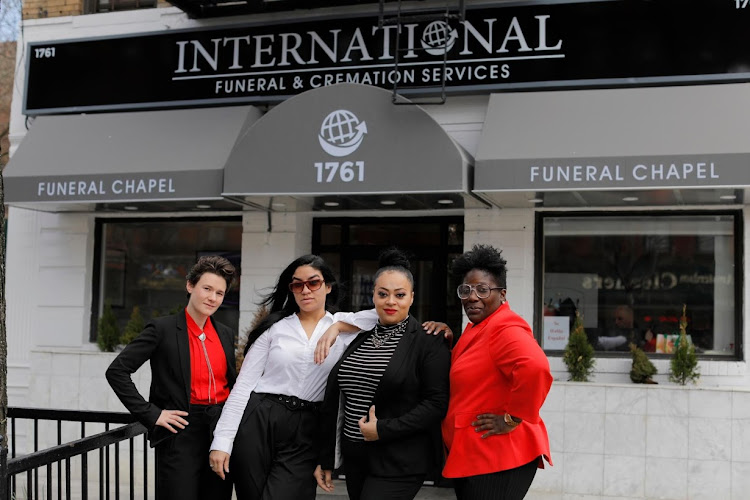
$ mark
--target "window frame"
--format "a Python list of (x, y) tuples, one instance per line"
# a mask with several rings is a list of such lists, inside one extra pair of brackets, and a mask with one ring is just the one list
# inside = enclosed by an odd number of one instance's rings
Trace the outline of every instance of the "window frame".
[[(698, 359), (705, 360), (736, 361), (744, 361), (744, 342), (743, 321), (744, 299), (743, 295), (744, 283), (744, 228), (743, 211), (739, 209), (721, 209), (719, 210), (663, 210), (655, 211), (639, 210), (617, 211), (576, 211), (538, 210), (535, 214), (535, 250), (534, 307), (533, 326), (536, 339), (547, 355), (551, 357), (562, 357), (564, 350), (545, 349), (542, 342), (544, 294), (545, 260), (544, 249), (544, 219), (551, 218), (595, 217), (599, 218), (616, 217), (653, 218), (675, 216), (733, 216), (734, 256), (734, 296), (735, 300), (734, 323), (735, 351), (733, 355), (706, 354), (697, 353)], [(631, 354), (625, 351), (595, 351), (595, 358), (630, 358)], [(647, 353), (651, 359), (671, 359), (673, 354), (661, 353)]]
[(162, 223), (171, 221), (184, 222), (211, 222), (215, 221), (228, 222), (238, 222), (242, 225), (242, 216), (217, 216), (203, 217), (188, 216), (184, 217), (130, 217), (126, 218), (106, 217), (95, 217), (94, 236), (95, 240), (92, 278), (91, 282), (92, 286), (89, 337), (89, 342), (96, 343), (98, 335), (98, 327), (101, 291), (103, 275), (100, 271), (104, 256), (103, 225), (114, 223), (122, 224), (135, 223)]

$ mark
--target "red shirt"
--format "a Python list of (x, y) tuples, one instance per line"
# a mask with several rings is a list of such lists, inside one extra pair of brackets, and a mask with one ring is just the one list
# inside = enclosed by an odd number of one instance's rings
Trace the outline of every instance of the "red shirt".
[[(209, 317), (206, 322), (203, 331), (185, 310), (188, 330), (191, 372), (191, 404), (199, 404), (204, 405), (222, 403), (229, 397), (229, 391), (227, 377), (227, 360), (225, 352), (217, 333), (212, 324)], [(210, 385), (209, 372), (201, 341), (198, 336), (205, 332), (205, 345), (213, 372), (215, 381), (215, 388)]]
[[(528, 324), (511, 310), (507, 302), (479, 324), (468, 324), (452, 353), (450, 376), (450, 398), (448, 412), (442, 424), (443, 438), (449, 451), (443, 473), (448, 478), (464, 477), (490, 473), (517, 468), (543, 455), (551, 465), (547, 432), (539, 412), (553, 381), (546, 356), (535, 340)], [(523, 420), (511, 433), (480, 438), (483, 433), (475, 432), (471, 423), (480, 414), (488, 412), (503, 416), (506, 412)]]

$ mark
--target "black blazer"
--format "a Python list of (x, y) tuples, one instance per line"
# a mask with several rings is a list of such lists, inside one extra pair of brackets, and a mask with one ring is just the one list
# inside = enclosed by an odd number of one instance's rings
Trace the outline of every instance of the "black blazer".
[[(411, 317), (408, 326), (395, 351), (380, 381), (373, 401), (377, 419), (378, 441), (367, 442), (370, 469), (373, 474), (386, 477), (425, 474), (431, 473), (442, 460), (442, 441), (440, 431), (440, 424), (447, 411), (449, 399), (450, 352), (446, 341), (442, 335), (435, 336), (426, 334), (417, 320)], [(373, 332), (369, 331), (358, 336), (350, 345), (329, 375), (324, 402), (321, 412), (320, 452), (319, 459), (323, 470), (332, 470), (334, 465), (340, 395), (338, 372), (342, 361), (363, 343)]]
[[(149, 431), (149, 438), (152, 446), (174, 435), (163, 427), (156, 427), (155, 424), (163, 409), (189, 411), (191, 387), (190, 354), (186, 314), (184, 310), (174, 315), (155, 319), (148, 323), (142, 333), (124, 348), (107, 369), (106, 374), (107, 380), (122, 403)], [(236, 365), (234, 353), (234, 333), (229, 327), (212, 320), (226, 355), (227, 367), (226, 377), (230, 390), (236, 379)], [(141, 396), (132, 380), (131, 375), (141, 367), (146, 361), (150, 361), (152, 377), (148, 402)]]

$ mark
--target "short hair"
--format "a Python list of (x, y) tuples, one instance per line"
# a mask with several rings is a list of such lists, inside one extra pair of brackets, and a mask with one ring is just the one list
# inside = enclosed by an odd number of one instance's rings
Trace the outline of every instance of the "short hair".
[(199, 258), (186, 276), (187, 281), (194, 286), (198, 283), (203, 274), (208, 273), (214, 274), (224, 279), (226, 283), (228, 291), (236, 275), (236, 269), (230, 261), (224, 257), (217, 255), (207, 255)]
[(490, 245), (475, 244), (470, 251), (466, 252), (454, 260), (451, 267), (452, 274), (462, 280), (471, 270), (480, 270), (485, 272), (492, 276), (499, 287), (506, 288), (507, 276), (507, 262), (502, 256), (502, 251)]
[(402, 273), (407, 278), (411, 285), (414, 291), (414, 284), (415, 284), (413, 275), (411, 271), (411, 265), (408, 257), (404, 252), (394, 247), (392, 247), (381, 252), (378, 263), (378, 269), (375, 274), (373, 281), (376, 281), (384, 272), (393, 271)]

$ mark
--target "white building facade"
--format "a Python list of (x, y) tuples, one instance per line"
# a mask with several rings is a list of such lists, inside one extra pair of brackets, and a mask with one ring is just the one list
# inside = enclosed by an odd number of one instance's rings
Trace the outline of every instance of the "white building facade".
[[(464, 321), (448, 270), (449, 260), (477, 243), (496, 245), (507, 259), (509, 304), (530, 323), (549, 358), (555, 381), (542, 413), (551, 436), (553, 467), (538, 473), (529, 498), (744, 499), (750, 486), (750, 385), (745, 348), (748, 339), (747, 198), (750, 185), (750, 66), (741, 50), (732, 61), (690, 62), (659, 72), (647, 55), (616, 70), (594, 67), (602, 29), (580, 20), (592, 32), (574, 35), (570, 26), (587, 11), (584, 4), (469, 2), (464, 20), (447, 19), (450, 61), (423, 42), (434, 20), (403, 22), (408, 47), (397, 67), (387, 28), (369, 29), (378, 22), (377, 4), (193, 20), (174, 7), (25, 21), (12, 111), (10, 164), (5, 173), (8, 214), (6, 285), (10, 406), (123, 411), (103, 375), (114, 354), (101, 352), (96, 342), (98, 317), (110, 305), (123, 327), (136, 305), (144, 316), (164, 314), (181, 304), (185, 269), (202, 253), (222, 253), (240, 265), (241, 279), (220, 318), (244, 333), (280, 271), (299, 254), (320, 253), (333, 265), (348, 290), (343, 307), (367, 307), (370, 278), (379, 249), (394, 243), (415, 254), (418, 317), (446, 321), (456, 330)], [(570, 383), (561, 356), (577, 310), (598, 353), (591, 383)], [(668, 382), (669, 361), (684, 304), (702, 375), (697, 386), (684, 388)], [(644, 347), (659, 370), (656, 386), (631, 385), (629, 341)], [(634, 15), (618, 0), (589, 4), (604, 16)], [(696, 3), (686, 23), (721, 14)], [(656, 63), (673, 57), (663, 40), (652, 39)], [(60, 72), (77, 58), (91, 73), (73, 76)], [(643, 49), (638, 41), (620, 37), (614, 45), (634, 54)], [(325, 134), (348, 119), (351, 127), (345, 141)], [(683, 48), (689, 54), (721, 49), (709, 44)], [(146, 366), (136, 375), (145, 394), (149, 384)], [(726, 44), (744, 40), (728, 27)], [(119, 71), (111, 86), (97, 75)], [(445, 71), (446, 99), (441, 96), (439, 72)], [(328, 57), (326, 70), (311, 66)]]

